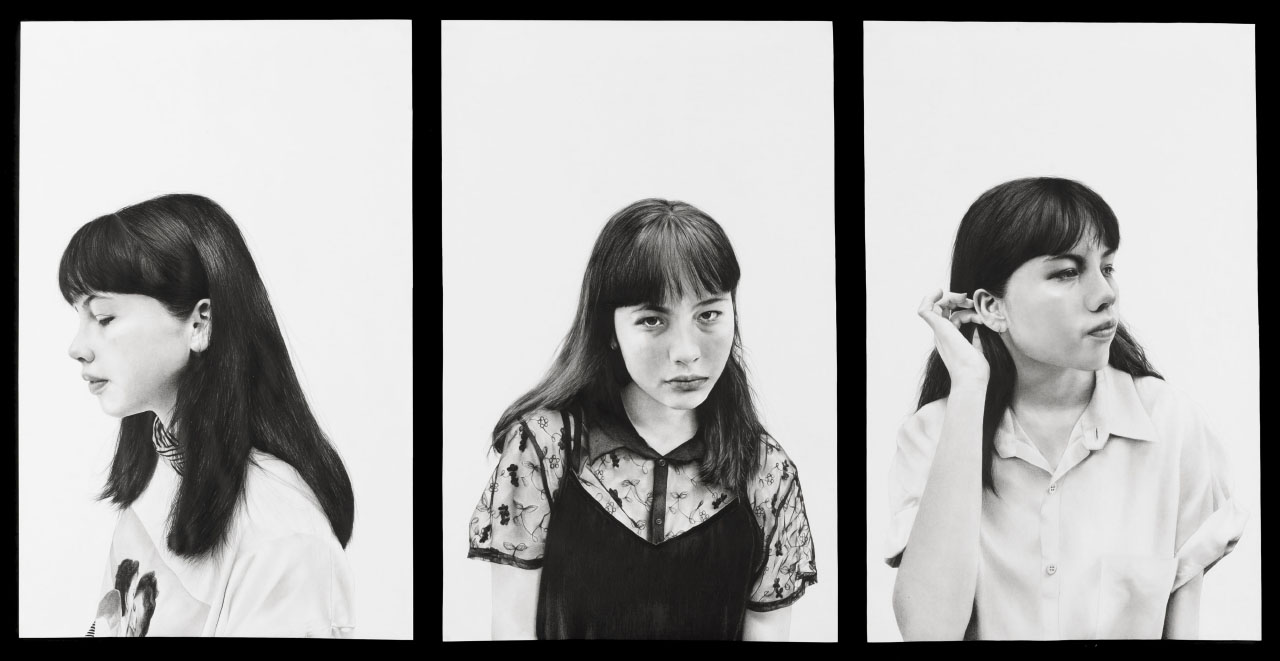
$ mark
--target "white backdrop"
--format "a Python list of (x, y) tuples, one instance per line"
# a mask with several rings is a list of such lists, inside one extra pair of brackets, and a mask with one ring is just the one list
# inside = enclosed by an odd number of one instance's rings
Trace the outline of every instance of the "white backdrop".
[(865, 23), (866, 295), (868, 378), (867, 513), (867, 625), (869, 641), (901, 640), (890, 605), (894, 574), (881, 557), (888, 523), (886, 476), (899, 426), (914, 411), (925, 360), (933, 346), (930, 331), (914, 310), (929, 290), (948, 285), (951, 248), (960, 219), (980, 193), (1004, 181), (1025, 176), (1060, 176), (1079, 180), (1099, 193), (1119, 216), (1122, 240), (1117, 265), (1121, 314), (1166, 380), (1193, 397), (1222, 440), (1232, 462), (1237, 491), (1252, 514), (1236, 550), (1206, 575), (1201, 606), (1201, 638), (1260, 639), (1259, 393), (1256, 241), (1257, 197), (1253, 26), (1214, 25), (880, 23)]
[(236, 220), (258, 265), (308, 401), (347, 464), (356, 498), (355, 528), (347, 552), (354, 576), (358, 638), (411, 638), (412, 627), (412, 503), (411, 256), (411, 33), (409, 21), (25, 23), (21, 27), (19, 199), (19, 636), (80, 636), (93, 618), (115, 515), (107, 504), (94, 501), (110, 463), (119, 421), (104, 414), (81, 380), (79, 366), (66, 354), (78, 321), (56, 286), (59, 257), (76, 228), (98, 216), (167, 192), (194, 192), (213, 198)]
[(446, 22), (442, 27), (444, 460), (442, 464), (443, 636), (447, 641), (490, 639), (490, 564), (466, 559), (468, 522), (497, 460), (487, 452), (490, 431), (505, 408), (541, 378), (570, 326), (590, 249), (611, 214), (639, 198), (658, 197), (688, 201), (717, 219), (732, 241), (743, 273), (738, 298), (741, 335), (766, 425), (797, 463), (815, 545), (819, 579), (794, 606), (792, 640), (831, 641), (836, 639), (837, 597), (835, 421), (836, 410), (833, 194), (832, 36), (830, 23)]

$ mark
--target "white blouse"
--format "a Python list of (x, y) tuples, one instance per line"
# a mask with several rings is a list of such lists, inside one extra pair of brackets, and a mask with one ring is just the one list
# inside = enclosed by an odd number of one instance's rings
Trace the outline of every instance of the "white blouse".
[[(1231, 493), (1227, 463), (1221, 446), (1187, 397), (1158, 378), (1133, 376), (1109, 366), (1097, 372), (1093, 397), (1075, 426), (1057, 469), (1053, 470), (1007, 410), (993, 440), (997, 456), (991, 474), (998, 496), (983, 490), (979, 572), (975, 598), (975, 618), (966, 637), (982, 639), (1036, 639), (1161, 638), (1169, 595), (1232, 551), (1248, 517)], [(902, 425), (889, 475), (891, 518), (885, 555), (888, 565), (897, 567), (908, 540), (940, 433), (947, 404), (946, 397), (922, 407)]]

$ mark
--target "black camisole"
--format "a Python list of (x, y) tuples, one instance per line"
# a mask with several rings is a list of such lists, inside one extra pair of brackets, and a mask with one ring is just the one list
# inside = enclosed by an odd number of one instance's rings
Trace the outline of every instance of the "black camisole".
[(763, 563), (763, 536), (748, 505), (738, 498), (684, 534), (656, 545), (628, 530), (586, 493), (575, 471), (568, 471), (554, 500), (539, 588), (536, 625), (539, 639), (702, 639), (741, 640), (749, 588)]

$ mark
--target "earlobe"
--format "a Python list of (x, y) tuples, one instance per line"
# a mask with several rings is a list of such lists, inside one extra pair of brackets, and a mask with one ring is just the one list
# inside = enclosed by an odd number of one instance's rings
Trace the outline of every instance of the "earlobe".
[(982, 320), (982, 324), (998, 334), (1007, 331), (1007, 321), (1004, 314), (1003, 302), (986, 289), (977, 289), (973, 294), (974, 309)]

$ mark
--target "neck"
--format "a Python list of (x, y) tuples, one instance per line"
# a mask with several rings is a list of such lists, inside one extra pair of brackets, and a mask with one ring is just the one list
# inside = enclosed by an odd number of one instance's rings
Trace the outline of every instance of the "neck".
[(174, 404), (168, 404), (170, 405), (159, 407), (158, 410), (153, 411), (164, 428), (171, 433), (175, 433), (172, 426), (173, 422)]
[(697, 422), (695, 410), (672, 409), (656, 401), (643, 392), (635, 383), (631, 382), (622, 391), (622, 400), (625, 411), (633, 426), (644, 436), (646, 432), (655, 436), (664, 437), (675, 435), (691, 435), (696, 430)]
[(1095, 372), (1046, 365), (1015, 356), (1015, 363), (1017, 371), (1016, 381), (1011, 400), (1012, 407), (1016, 410), (1025, 410), (1060, 412), (1082, 409), (1087, 406), (1092, 397), (1095, 381)]

